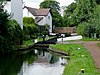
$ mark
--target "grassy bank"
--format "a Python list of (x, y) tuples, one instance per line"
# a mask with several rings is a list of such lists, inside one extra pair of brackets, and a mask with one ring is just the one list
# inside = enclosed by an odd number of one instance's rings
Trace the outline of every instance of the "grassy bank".
[[(35, 43), (34, 42), (35, 39), (31, 39), (26, 41), (24, 39), (23, 44), (25, 46), (29, 46)], [(43, 38), (41, 37), (39, 38), (37, 38), (37, 40), (38, 42), (43, 41)], [(55, 37), (46, 37), (45, 40), (47, 40)]]
[[(51, 48), (65, 51), (66, 52), (70, 52), (70, 60), (68, 64), (67, 64), (65, 68), (64, 73), (63, 75), (100, 75), (96, 70), (95, 66), (91, 57), (87, 50), (81, 45), (79, 44), (66, 44), (68, 45), (64, 44), (56, 44), (58, 45), (54, 45), (50, 46)], [(82, 74), (80, 71), (82, 70), (80, 69), (85, 69), (85, 73)], [(80, 50), (77, 49), (80, 48)], [(83, 57), (81, 56), (84, 55)]]
[(97, 46), (100, 47), (100, 43), (97, 43)]
[(100, 38), (92, 38), (84, 37), (83, 36), (82, 41), (100, 41)]
[(33, 40), (26, 40), (28, 41), (23, 41), (23, 45), (28, 46), (32, 45), (34, 43)]

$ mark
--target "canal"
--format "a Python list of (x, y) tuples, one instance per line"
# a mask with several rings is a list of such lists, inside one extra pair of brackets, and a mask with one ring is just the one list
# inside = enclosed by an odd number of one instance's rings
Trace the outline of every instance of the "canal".
[(36, 50), (33, 49), (30, 53), (24, 54), (11, 54), (1, 55), (0, 58), (0, 75), (62, 75), (62, 74), (64, 70), (65, 66), (67, 63), (68, 62), (67, 59), (65, 59), (62, 55), (56, 54), (52, 52), (50, 52), (43, 50), (38, 50), (34, 49)]

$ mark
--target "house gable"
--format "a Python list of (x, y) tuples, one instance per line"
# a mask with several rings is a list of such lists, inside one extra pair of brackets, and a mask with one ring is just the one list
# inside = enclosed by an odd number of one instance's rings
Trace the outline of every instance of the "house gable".
[(39, 9), (28, 7), (25, 6), (24, 9), (26, 8), (28, 11), (28, 12), (32, 14), (35, 18), (34, 18), (36, 23), (41, 26), (45, 25), (46, 24), (50, 25), (49, 26), (49, 32), (52, 32), (52, 16), (50, 12), (50, 11), (49, 7), (48, 9)]

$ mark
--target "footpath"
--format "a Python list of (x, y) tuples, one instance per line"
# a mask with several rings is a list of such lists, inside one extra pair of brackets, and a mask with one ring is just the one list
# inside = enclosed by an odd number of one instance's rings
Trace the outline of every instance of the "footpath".
[[(83, 44), (84, 47), (88, 50), (92, 57), (92, 59), (93, 59), (95, 64), (98, 71), (100, 72), (100, 49), (97, 45), (97, 43), (100, 43), (100, 41), (92, 41), (88, 42), (82, 41), (77, 41), (80, 39), (82, 39), (82, 36), (72, 36), (74, 37), (61, 38), (57, 39), (58, 43), (69, 44)], [(67, 39), (67, 41), (70, 40), (77, 40), (75, 42), (66, 42)]]
[(98, 42), (86, 42), (82, 45), (86, 48), (87, 48), (87, 49), (90, 53), (93, 59), (95, 64), (98, 71), (100, 72), (100, 49), (97, 45)]

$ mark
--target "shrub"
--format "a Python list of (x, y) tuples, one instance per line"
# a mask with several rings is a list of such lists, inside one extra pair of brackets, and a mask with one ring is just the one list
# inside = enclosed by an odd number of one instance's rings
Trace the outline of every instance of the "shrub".
[(25, 17), (23, 18), (24, 26), (23, 30), (24, 34), (24, 40), (34, 39), (37, 38), (37, 37), (39, 30), (33, 18), (31, 17)]
[(80, 24), (79, 24), (77, 28), (77, 33), (80, 35), (91, 38), (93, 33), (93, 26), (89, 23), (84, 22)]
[(1, 45), (0, 46), (1, 49), (0, 50), (3, 52), (10, 52), (15, 50), (16, 48), (17, 50), (18, 44), (19, 46), (22, 42), (21, 41), (23, 40), (22, 35), (22, 31), (17, 22), (18, 21), (13, 20), (9, 20), (7, 24), (6, 24), (8, 28), (7, 27), (7, 32), (5, 36), (0, 35), (0, 40), (3, 40), (1, 41), (0, 42)]
[(16, 20), (9, 20), (9, 24), (8, 22), (9, 27), (8, 28), (8, 32), (9, 40), (13, 40), (13, 45), (15, 42), (15, 46), (17, 43), (18, 45), (21, 44), (21, 40), (23, 40), (23, 33), (19, 25)]
[(24, 17), (23, 19), (23, 23), (26, 24), (35, 24), (35, 20), (31, 17)]
[(10, 15), (6, 12), (8, 11), (4, 11), (3, 7), (5, 6), (1, 4), (3, 4), (4, 3), (0, 2), (0, 52), (10, 52), (16, 49), (18, 44), (20, 44), (20, 43), (22, 39), (22, 31), (18, 24), (15, 20), (9, 20)]

